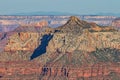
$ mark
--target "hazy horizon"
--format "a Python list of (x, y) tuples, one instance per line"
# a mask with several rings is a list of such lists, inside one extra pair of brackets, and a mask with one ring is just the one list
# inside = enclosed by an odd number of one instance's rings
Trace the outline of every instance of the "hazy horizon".
[(120, 1), (116, 0), (112, 1), (106, 0), (94, 0), (90, 1), (84, 0), (76, 0), (72, 1), (68, 0), (51, 0), (53, 1), (45, 0), (19, 0), (20, 1), (14, 0), (10, 1), (6, 0), (1, 0), (0, 3), (0, 15), (6, 15), (18, 13), (23, 13), (36, 12), (40, 11), (45, 12), (62, 12), (75, 14), (84, 15), (92, 14), (103, 13), (111, 13), (116, 14), (120, 13), (119, 7), (120, 9), (120, 4), (119, 6)]

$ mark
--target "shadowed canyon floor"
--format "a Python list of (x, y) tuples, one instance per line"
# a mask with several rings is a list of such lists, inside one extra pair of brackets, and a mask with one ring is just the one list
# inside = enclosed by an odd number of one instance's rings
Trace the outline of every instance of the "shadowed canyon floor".
[(21, 26), (10, 32), (0, 34), (0, 43), (4, 43), (4, 44), (1, 49), (0, 56), (0, 80), (119, 80), (120, 78), (120, 32), (112, 27), (113, 26), (100, 26), (94, 23), (90, 23), (86, 21), (81, 20), (75, 16), (71, 16), (67, 22), (63, 25), (56, 28), (52, 28), (45, 26), (42, 27), (38, 25), (37, 26)]

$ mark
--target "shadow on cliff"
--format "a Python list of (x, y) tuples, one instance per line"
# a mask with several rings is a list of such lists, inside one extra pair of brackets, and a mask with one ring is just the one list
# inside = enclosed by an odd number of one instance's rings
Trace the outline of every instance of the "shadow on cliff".
[(49, 34), (48, 35), (44, 35), (41, 40), (41, 44), (36, 48), (30, 58), (30, 60), (32, 60), (37, 57), (45, 53), (46, 51), (46, 47), (47, 47), (49, 42), (53, 37), (53, 35)]
[(100, 49), (96, 48), (96, 51), (91, 52), (90, 54), (95, 57), (98, 61), (107, 62), (107, 61), (116, 62), (120, 62), (120, 50), (115, 48), (102, 48)]

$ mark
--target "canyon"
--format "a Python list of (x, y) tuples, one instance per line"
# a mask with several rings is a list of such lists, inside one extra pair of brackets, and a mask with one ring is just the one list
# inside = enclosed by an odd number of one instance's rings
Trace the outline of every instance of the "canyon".
[[(35, 24), (31, 23), (30, 24), (20, 25), (12, 31), (6, 32), (0, 34), (0, 43), (4, 45), (0, 45), (0, 80), (54, 80), (119, 80), (120, 78), (120, 32), (112, 26), (110, 26), (112, 21), (116, 17), (111, 17), (87, 16), (79, 18), (77, 15), (77, 17), (73, 16), (69, 17), (70, 16), (61, 16), (61, 20), (65, 19), (66, 21), (61, 24), (57, 27), (53, 28), (49, 27), (50, 23), (45, 20), (45, 21), (42, 19), (42, 21), (38, 20), (38, 23), (35, 22)], [(15, 18), (17, 19), (18, 16), (9, 16), (11, 20)], [(101, 24), (101, 20), (105, 19), (105, 24)], [(100, 25), (96, 24), (93, 20), (97, 21), (98, 19)], [(55, 20), (53, 19), (56, 18), (57, 20), (57, 17), (52, 16), (49, 18)], [(48, 17), (46, 16), (41, 17), (45, 19), (48, 19)], [(9, 18), (5, 16), (2, 18), (7, 19)], [(23, 17), (19, 17), (20, 18), (22, 22)], [(58, 23), (57, 22), (53, 23), (58, 25)], [(34, 17), (38, 18), (38, 15)], [(86, 19), (90, 21), (83, 20)], [(30, 18), (31, 16), (30, 17), (26, 17), (26, 18)], [(58, 18), (60, 19), (59, 15)], [(108, 19), (108, 24), (107, 22)]]

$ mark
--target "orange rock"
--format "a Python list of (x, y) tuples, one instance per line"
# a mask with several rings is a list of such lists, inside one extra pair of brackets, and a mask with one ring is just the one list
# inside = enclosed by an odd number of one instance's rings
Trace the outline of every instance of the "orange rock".
[(46, 21), (42, 21), (37, 23), (36, 23), (35, 27), (41, 27), (48, 26), (48, 22)]

